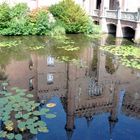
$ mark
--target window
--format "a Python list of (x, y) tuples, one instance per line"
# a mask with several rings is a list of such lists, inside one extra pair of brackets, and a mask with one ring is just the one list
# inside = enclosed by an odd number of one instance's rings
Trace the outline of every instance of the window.
[(33, 84), (33, 78), (30, 78), (29, 81), (29, 91), (32, 91), (34, 89)]
[(52, 56), (48, 56), (47, 59), (47, 65), (50, 66), (54, 66), (54, 58)]
[(52, 84), (54, 80), (54, 78), (53, 74), (49, 73), (48, 75), (47, 73), (47, 82), (48, 84)]
[(33, 68), (33, 61), (31, 59), (29, 62), (29, 69), (32, 70)]

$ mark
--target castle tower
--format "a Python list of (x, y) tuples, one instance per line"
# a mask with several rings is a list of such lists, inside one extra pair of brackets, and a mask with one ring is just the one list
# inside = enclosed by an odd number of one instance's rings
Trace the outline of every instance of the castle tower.
[(117, 82), (111, 84), (110, 92), (113, 94), (112, 107), (109, 118), (108, 117), (109, 122), (110, 132), (110, 140), (112, 140), (112, 136), (113, 130), (115, 126), (118, 121), (118, 115), (119, 101), (119, 86)]
[[(73, 73), (72, 74), (69, 66), (71, 64), (67, 63), (67, 96), (66, 94), (67, 101), (66, 116), (66, 123), (65, 127), (68, 139), (69, 140), (71, 139), (73, 132), (74, 127), (75, 129), (74, 123), (75, 103), (75, 90), (76, 92), (75, 87), (76, 89), (75, 82), (75, 78), (72, 76), (74, 76)], [(71, 78), (70, 76), (71, 74)]]

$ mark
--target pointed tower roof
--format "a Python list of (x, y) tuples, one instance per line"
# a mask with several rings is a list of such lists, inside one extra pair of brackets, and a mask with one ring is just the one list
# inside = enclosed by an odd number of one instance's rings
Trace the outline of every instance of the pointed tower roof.
[(111, 119), (111, 117), (108, 118), (109, 122), (109, 128), (110, 136), (110, 140), (113, 140), (112, 136), (113, 130), (114, 129), (116, 124), (118, 121), (118, 119), (114, 120)]
[(71, 140), (73, 134), (73, 130), (67, 130), (66, 128), (67, 140)]
[(87, 123), (87, 124), (88, 129), (91, 125), (93, 118), (94, 117), (90, 114), (89, 114), (85, 116)]

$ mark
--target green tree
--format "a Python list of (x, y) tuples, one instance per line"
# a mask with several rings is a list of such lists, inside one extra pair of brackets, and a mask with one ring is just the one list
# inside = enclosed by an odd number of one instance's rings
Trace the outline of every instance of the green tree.
[(57, 22), (63, 26), (64, 26), (64, 29), (65, 27), (67, 33), (93, 33), (93, 24), (90, 18), (87, 16), (85, 11), (77, 4), (72, 0), (64, 0), (59, 3), (54, 5), (52, 5), (49, 9), (50, 11), (54, 16), (57, 20)]
[(10, 20), (11, 19), (10, 14), (10, 7), (5, 3), (4, 3), (0, 5), (0, 30), (2, 30), (2, 29), (7, 27)]

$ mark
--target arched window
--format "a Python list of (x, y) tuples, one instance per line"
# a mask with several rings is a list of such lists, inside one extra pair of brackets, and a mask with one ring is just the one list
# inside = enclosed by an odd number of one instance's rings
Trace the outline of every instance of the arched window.
[(101, 1), (102, 0), (97, 0), (96, 7), (96, 9), (100, 9)]

